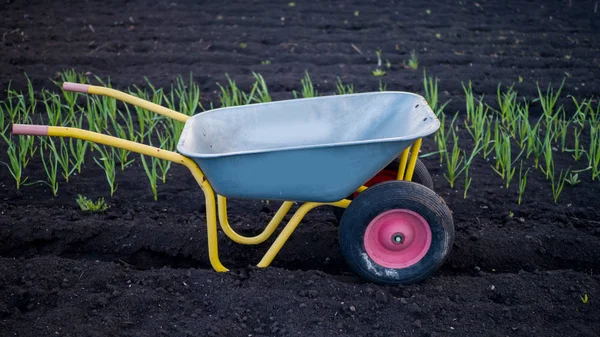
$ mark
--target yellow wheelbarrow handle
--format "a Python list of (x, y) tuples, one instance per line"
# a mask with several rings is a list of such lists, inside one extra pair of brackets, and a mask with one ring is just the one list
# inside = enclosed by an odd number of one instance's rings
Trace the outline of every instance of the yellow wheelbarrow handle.
[[(137, 153), (149, 156), (167, 160), (189, 167), (197, 167), (194, 161), (178, 153), (139, 143), (82, 129), (76, 128), (56, 126), (39, 125), (19, 124), (13, 124), (12, 130), (12, 134), (17, 135), (49, 136), (60, 137), (77, 138), (95, 143), (123, 149)], [(201, 180), (204, 180), (203, 174)]]
[(69, 82), (64, 82), (62, 86), (63, 90), (68, 91), (99, 95), (111, 97), (119, 100), (148, 110), (184, 123), (191, 117), (186, 115), (156, 104), (125, 93), (114, 89), (91, 85)]

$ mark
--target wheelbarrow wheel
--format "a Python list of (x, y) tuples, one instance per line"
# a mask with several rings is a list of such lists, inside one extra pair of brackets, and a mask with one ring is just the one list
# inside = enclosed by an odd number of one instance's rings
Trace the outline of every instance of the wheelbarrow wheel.
[[(374, 184), (384, 181), (395, 180), (397, 176), (398, 169), (400, 165), (400, 159), (397, 158), (389, 164), (373, 178), (365, 184), (368, 187)], [(419, 159), (417, 159), (412, 179), (411, 181), (422, 185), (432, 190), (434, 190), (433, 180), (425, 164)], [(333, 207), (333, 213), (336, 218), (338, 225), (345, 210), (346, 209), (338, 207)], [(356, 194), (346, 197), (352, 201)]]
[(358, 195), (349, 206), (342, 217), (339, 228), (339, 242), (341, 251), (348, 265), (355, 273), (369, 282), (392, 285), (417, 283), (427, 278), (437, 271), (445, 261), (451, 249), (454, 239), (454, 226), (451, 212), (441, 197), (425, 186), (413, 182), (393, 180), (376, 184)]

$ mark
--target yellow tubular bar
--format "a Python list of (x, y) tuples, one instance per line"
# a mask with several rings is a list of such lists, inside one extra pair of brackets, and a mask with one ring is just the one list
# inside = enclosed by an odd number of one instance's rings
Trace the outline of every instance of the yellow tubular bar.
[(288, 213), (293, 204), (291, 201), (285, 201), (265, 228), (261, 234), (253, 237), (247, 237), (240, 235), (233, 230), (228, 222), (226, 198), (220, 195), (217, 195), (218, 209), (219, 222), (225, 234), (232, 240), (237, 243), (248, 245), (256, 245), (261, 243), (270, 238), (287, 213)]
[(207, 230), (209, 257), (210, 262), (215, 271), (222, 272), (229, 271), (221, 263), (218, 256), (217, 221), (216, 209), (214, 191), (200, 169), (193, 160), (177, 153), (130, 141), (90, 131), (75, 128), (47, 126), (47, 136), (70, 137), (123, 149), (142, 154), (174, 162), (186, 166), (190, 171), (202, 189), (205, 195), (206, 210), (207, 218)]
[(421, 137), (413, 143), (411, 150), (411, 155), (410, 160), (408, 164), (407, 170), (405, 175), (404, 180), (411, 181), (413, 176), (414, 170), (420, 149), (422, 141)]
[(407, 147), (402, 153), (400, 159), (399, 168), (397, 176), (397, 180), (403, 180), (404, 178), (405, 171), (409, 153), (409, 148)]
[(265, 254), (257, 266), (261, 268), (268, 267), (288, 239), (304, 217), (308, 212), (316, 207), (323, 205), (341, 206), (345, 208), (349, 205), (350, 201), (345, 199), (334, 203), (320, 203), (308, 202), (299, 207), (290, 220)]
[(69, 82), (64, 82), (62, 86), (63, 90), (68, 91), (100, 95), (111, 97), (119, 100), (154, 112), (159, 114), (185, 123), (190, 117), (186, 115), (156, 104), (125, 93), (114, 89), (98, 86)]
[[(215, 200), (214, 191), (206, 179), (200, 185), (205, 195), (206, 214), (207, 224), (207, 234), (209, 258), (211, 265), (216, 272), (226, 272), (229, 270), (221, 264), (219, 257), (218, 248), (217, 218)], [(198, 176), (201, 175), (200, 169), (196, 165), (195, 168), (189, 168), (196, 179), (199, 184), (200, 182)]]
[(177, 153), (138, 143), (86, 130), (76, 128), (52, 126), (47, 126), (47, 135), (51, 136), (77, 138), (95, 143), (111, 146), (150, 156), (175, 162), (189, 167), (186, 163), (195, 164), (191, 159)]
[(367, 189), (367, 186), (364, 186), (364, 185), (360, 187), (355, 191), (358, 192), (360, 192), (358, 193), (362, 192)]
[(178, 112), (156, 104), (125, 93), (114, 89), (103, 87), (90, 85), (88, 88), (88, 93), (93, 94), (102, 95), (114, 98), (122, 101), (154, 112), (159, 114), (185, 123), (190, 117)]

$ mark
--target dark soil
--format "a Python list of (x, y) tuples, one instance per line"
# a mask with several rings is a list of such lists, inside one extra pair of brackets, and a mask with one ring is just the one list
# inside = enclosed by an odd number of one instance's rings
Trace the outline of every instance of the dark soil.
[[(185, 167), (173, 166), (164, 185), (159, 183), (159, 202), (154, 201), (140, 161), (117, 175), (118, 190), (111, 199), (103, 172), (89, 157), (82, 171), (67, 184), (61, 181), (58, 198), (42, 183), (16, 190), (5, 165), (0, 170), (0, 336), (94, 336), (121, 335), (144, 336), (391, 336), (599, 336), (600, 260), (600, 184), (584, 172), (578, 185), (566, 186), (557, 204), (553, 202), (550, 186), (538, 171), (531, 172), (523, 204), (517, 205), (517, 181), (507, 189), (485, 160), (479, 158), (472, 167), (473, 184), (464, 200), (462, 178), (451, 190), (437, 156), (423, 158), (434, 179), (435, 188), (453, 211), (457, 237), (449, 259), (437, 274), (418, 285), (392, 287), (365, 283), (348, 269), (338, 248), (336, 220), (328, 207), (317, 208), (306, 217), (268, 269), (254, 268), (272, 241), (258, 246), (237, 245), (220, 233), (221, 260), (232, 271), (218, 274), (210, 268), (207, 253), (203, 194)], [(595, 96), (600, 88), (600, 14), (594, 11), (595, 1), (507, 1), (446, 1), (399, 4), (389, 1), (341, 1), (277, 2), (119, 1), (98, 2), (6, 1), (0, 6), (0, 88), (26, 89), (25, 72), (38, 90), (53, 87), (57, 72), (70, 68), (107, 78), (118, 88), (144, 84), (144, 75), (157, 87), (168, 87), (177, 76), (192, 73), (202, 91), (203, 106), (216, 101), (216, 82), (225, 83), (226, 72), (244, 89), (252, 82), (252, 71), (263, 74), (275, 99), (291, 98), (307, 69), (320, 94), (334, 94), (337, 75), (360, 91), (378, 91), (378, 78), (370, 75), (376, 64), (376, 48), (393, 64), (382, 79), (390, 90), (422, 91), (422, 69), (440, 78), (441, 101), (452, 100), (446, 111), (464, 111), (461, 82), (473, 81), (474, 91), (494, 97), (498, 83), (514, 84), (519, 93), (535, 99), (537, 80), (544, 89), (550, 82), (557, 86), (565, 76), (564, 92), (579, 98)], [(277, 210), (278, 202), (230, 200), (230, 221), (234, 229), (245, 235), (257, 234)], [(79, 193), (91, 198), (105, 197), (111, 208), (100, 214), (82, 214), (74, 200)], [(45, 179), (41, 161), (33, 160), (25, 171), (31, 181)], [(421, 65), (417, 71), (401, 66), (415, 48)], [(558, 150), (556, 166), (565, 168), (574, 161)], [(424, 140), (423, 152), (437, 151), (432, 137)], [(6, 144), (0, 142), (0, 161), (6, 162)], [(570, 104), (566, 94), (559, 103)]]

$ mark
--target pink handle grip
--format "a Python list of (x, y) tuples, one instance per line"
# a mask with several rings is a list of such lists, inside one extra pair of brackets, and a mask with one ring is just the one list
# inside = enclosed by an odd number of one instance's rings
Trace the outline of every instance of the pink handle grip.
[(69, 82), (64, 82), (62, 86), (63, 90), (69, 91), (76, 92), (88, 93), (89, 85), (77, 83)]
[(47, 136), (48, 134), (48, 126), (42, 125), (33, 125), (17, 124), (13, 124), (12, 131), (13, 135), (24, 135), (43, 136)]

